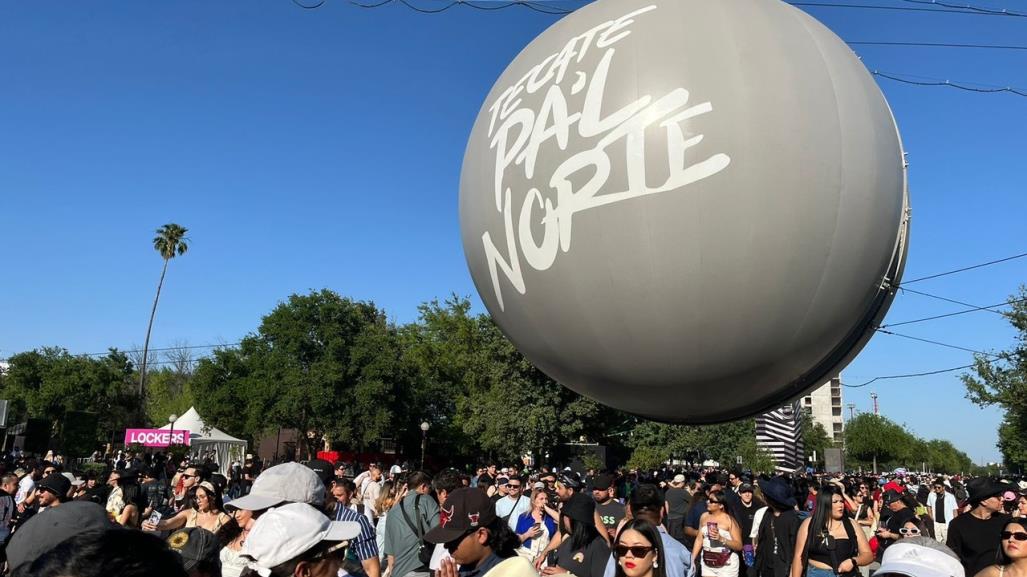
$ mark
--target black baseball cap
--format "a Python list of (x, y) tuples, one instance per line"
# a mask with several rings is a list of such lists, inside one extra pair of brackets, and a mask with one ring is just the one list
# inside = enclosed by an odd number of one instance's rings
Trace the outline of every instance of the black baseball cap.
[(493, 501), (483, 491), (473, 488), (460, 488), (447, 495), (445, 501), (440, 508), (440, 516), (439, 525), (428, 531), (424, 536), (425, 541), (438, 544), (448, 543), (460, 538), (472, 530), (489, 525), (497, 518)]
[(901, 500), (901, 494), (896, 491), (892, 489), (887, 490), (882, 497), (883, 502), (885, 505)]
[(305, 463), (307, 467), (314, 471), (316, 474), (326, 486), (328, 485), (330, 480), (334, 478), (334, 469), (331, 463), (322, 459), (314, 459)]
[(613, 476), (609, 474), (599, 474), (594, 480), (593, 485), (593, 489), (601, 491), (608, 490), (612, 486), (613, 482)]
[(184, 568), (188, 571), (192, 570), (195, 566), (204, 561), (221, 561), (219, 556), (221, 547), (218, 539), (211, 531), (198, 527), (191, 527), (178, 530), (171, 534), (167, 540), (170, 549), (181, 555)]

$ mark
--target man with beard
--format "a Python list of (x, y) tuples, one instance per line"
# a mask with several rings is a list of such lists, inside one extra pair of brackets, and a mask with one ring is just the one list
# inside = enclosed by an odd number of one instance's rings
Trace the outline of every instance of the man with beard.
[(596, 506), (596, 510), (611, 541), (615, 538), (618, 525), (625, 515), (625, 507), (613, 498), (613, 475), (603, 473), (595, 477), (592, 491)]

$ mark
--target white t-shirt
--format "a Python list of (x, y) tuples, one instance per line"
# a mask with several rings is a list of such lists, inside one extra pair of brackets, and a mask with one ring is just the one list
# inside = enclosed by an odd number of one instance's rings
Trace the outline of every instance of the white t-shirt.
[(531, 510), (531, 499), (521, 494), (518, 498), (513, 499), (508, 496), (501, 499), (495, 504), (496, 515), (501, 518), (507, 517), (507, 523), (512, 530), (516, 531), (516, 529), (520, 515)]
[(19, 483), (19, 487), (15, 497), (15, 504), (20, 505), (29, 495), (35, 488), (35, 483), (30, 472), (23, 477)]
[(764, 506), (756, 511), (754, 515), (752, 528), (749, 535), (751, 539), (754, 543), (758, 535), (758, 531), (764, 517), (769, 507)]

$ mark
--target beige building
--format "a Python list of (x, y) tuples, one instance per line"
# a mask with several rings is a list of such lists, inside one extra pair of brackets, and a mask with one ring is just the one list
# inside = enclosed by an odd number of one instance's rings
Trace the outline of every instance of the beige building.
[(842, 389), (840, 376), (836, 376), (801, 399), (801, 406), (810, 412), (815, 422), (820, 423), (835, 443), (841, 443), (843, 439), (844, 421)]

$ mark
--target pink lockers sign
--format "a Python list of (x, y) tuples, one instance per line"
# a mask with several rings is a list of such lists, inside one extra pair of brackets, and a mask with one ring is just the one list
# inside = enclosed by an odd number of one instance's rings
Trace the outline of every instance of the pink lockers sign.
[(148, 447), (166, 447), (172, 444), (183, 445), (190, 445), (190, 436), (188, 430), (174, 430), (172, 435), (172, 430), (162, 429), (127, 429), (125, 433), (125, 445), (138, 444)]

